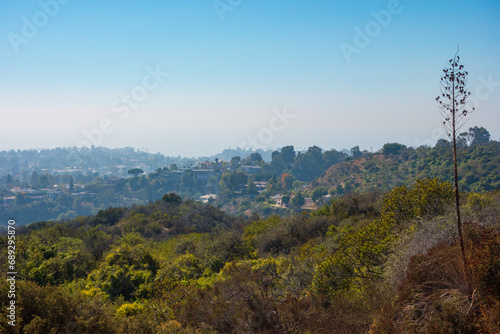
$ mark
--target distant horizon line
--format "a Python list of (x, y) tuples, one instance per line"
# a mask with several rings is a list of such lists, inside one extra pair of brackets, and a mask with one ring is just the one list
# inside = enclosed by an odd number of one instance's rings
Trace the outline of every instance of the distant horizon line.
[[(166, 157), (196, 158), (200, 158), (216, 156), (222, 154), (227, 150), (250, 152), (272, 152), (280, 150), (284, 147), (289, 146), (293, 146), (296, 152), (305, 152), (311, 147), (316, 146), (325, 151), (335, 150), (341, 152), (351, 150), (346, 148), (338, 149), (331, 148), (329, 149), (324, 149), (316, 144), (308, 147), (304, 146), (296, 146), (292, 144), (277, 147), (255, 148), (227, 147), (214, 154), (207, 154), (195, 156), (184, 156), (179, 154), (175, 155), (171, 154), (170, 155), (160, 152), (152, 152), (147, 148), (143, 147), (141, 148), (129, 146), (116, 147), (96, 146), (92, 145), (91, 147), (84, 146), (80, 147), (74, 146), (58, 146), (52, 147), (32, 148), (2, 149), (0, 152), (21, 151), (37, 151), (37, 152), (61, 149), (71, 150), (94, 149), (120, 150), (131, 149), (137, 152), (152, 154), (160, 154)], [(371, 152), (368, 150), (360, 150), (365, 151)], [(359, 146), (358, 144), (353, 147)]]

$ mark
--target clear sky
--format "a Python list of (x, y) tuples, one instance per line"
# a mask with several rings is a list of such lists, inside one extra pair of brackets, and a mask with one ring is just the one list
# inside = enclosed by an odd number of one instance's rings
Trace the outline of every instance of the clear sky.
[(0, 0), (0, 150), (89, 145), (143, 148), (168, 155), (194, 156), (215, 154), (225, 148), (238, 146), (279, 147), (290, 144), (300, 148), (317, 145), (325, 149), (341, 149), (359, 145), (361, 149), (377, 150), (386, 142), (398, 142), (411, 146), (434, 143), (441, 137), (441, 120), (435, 98), (439, 92), (439, 76), (459, 44), (461, 59), (469, 73), (469, 89), (476, 98), (477, 111), (470, 116), (466, 127), (482, 126), (489, 130), (493, 139), (500, 140), (500, 37), (500, 1), (403, 0), (399, 1), (263, 0), (178, 1), (174, 0), (129, 1), (73, 0)]

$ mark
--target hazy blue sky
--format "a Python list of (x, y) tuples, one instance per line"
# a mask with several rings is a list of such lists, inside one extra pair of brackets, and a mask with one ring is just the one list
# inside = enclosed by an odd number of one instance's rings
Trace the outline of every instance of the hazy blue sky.
[(0, 109), (2, 113), (0, 150), (84, 145), (91, 142), (108, 147), (130, 146), (171, 155), (210, 155), (229, 147), (246, 146), (277, 147), (292, 144), (299, 148), (317, 145), (325, 149), (359, 147), (376, 150), (388, 142), (399, 142), (411, 146), (434, 143), (440, 138), (441, 120), (435, 98), (439, 92), (439, 79), (442, 69), (460, 45), (460, 56), (469, 73), (469, 89), (476, 98), (477, 112), (471, 114), (467, 126), (485, 126), (496, 140), (500, 140), (500, 37), (500, 1), (417, 1), (249, 0), (191, 1), (1, 0), (0, 5)]

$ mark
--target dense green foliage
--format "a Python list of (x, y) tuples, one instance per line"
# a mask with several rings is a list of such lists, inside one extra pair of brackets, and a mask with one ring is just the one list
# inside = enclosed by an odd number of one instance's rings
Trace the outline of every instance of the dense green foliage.
[[(66, 223), (44, 222), (28, 225), (17, 230), (18, 311), (17, 326), (13, 328), (2, 322), (0, 331), (8, 333), (49, 333), (53, 332), (112, 333), (323, 333), (335, 328), (337, 333), (364, 333), (371, 329), (373, 333), (428, 332), (469, 332), (494, 333), (500, 330), (498, 279), (500, 193), (464, 194), (464, 214), (467, 222), (467, 247), (470, 251), (470, 268), (460, 271), (454, 231), (454, 222), (450, 210), (452, 195), (450, 184), (434, 179), (422, 179), (409, 186), (400, 186), (385, 194), (378, 192), (353, 193), (339, 198), (310, 214), (243, 219), (230, 216), (212, 206), (190, 200), (182, 201), (178, 195), (168, 193), (160, 200), (148, 205), (101, 210), (94, 216), (76, 218)], [(0, 313), (5, 317), (7, 298), (7, 282), (0, 283)], [(6, 251), (1, 251), (0, 264), (6, 266)], [(450, 266), (438, 270), (432, 266), (449, 262)], [(7, 237), (1, 237), (2, 250), (6, 249)]]
[[(447, 142), (432, 148), (423, 146), (416, 149), (407, 148), (397, 144), (385, 144), (383, 153), (367, 154), (357, 159), (349, 160), (333, 166), (311, 185), (312, 189), (320, 186), (330, 189), (332, 193), (340, 195), (347, 192), (354, 191), (359, 192), (374, 189), (379, 189), (387, 191), (399, 185), (411, 185), (415, 179), (428, 177), (437, 178), (450, 183), (453, 179), (453, 163), (452, 150)], [(459, 186), (462, 191), (472, 191), (476, 192), (489, 191), (500, 188), (500, 142), (490, 142), (475, 145), (459, 147), (458, 151), (459, 161), (458, 165), (459, 177)]]

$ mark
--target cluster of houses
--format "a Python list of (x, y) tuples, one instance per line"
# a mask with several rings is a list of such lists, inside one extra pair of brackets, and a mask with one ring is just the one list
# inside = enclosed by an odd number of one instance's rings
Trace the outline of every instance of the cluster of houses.
[[(202, 162), (198, 162), (193, 165), (185, 165), (181, 166), (176, 170), (172, 170), (162, 171), (160, 177), (161, 177), (170, 181), (178, 182), (181, 178), (184, 173), (188, 171), (192, 172), (197, 181), (206, 181), (217, 172), (222, 170), (229, 169), (227, 163), (222, 161), (217, 160), (213, 162), (206, 161)], [(250, 175), (257, 174), (261, 173), (261, 166), (240, 166), (239, 169), (245, 173)], [(261, 190), (265, 189), (267, 186), (267, 182), (265, 182), (265, 186), (262, 182), (256, 183), (257, 188)]]
[[(201, 181), (206, 181), (220, 171), (230, 168), (228, 163), (217, 160), (213, 162), (205, 161), (190, 165), (182, 165), (178, 168), (171, 170), (166, 169), (157, 174), (161, 178), (174, 182), (180, 182), (182, 175), (189, 171), (193, 174), (196, 180)], [(64, 190), (57, 187), (50, 189), (44, 189), (38, 190), (27, 188), (14, 187), (10, 190), (14, 195), (21, 192), (32, 199), (39, 200), (46, 198), (56, 199)], [(129, 166), (123, 165), (118, 165), (111, 170), (107, 167), (103, 167), (98, 170), (93, 170), (90, 172), (99, 172), (100, 175), (113, 175), (113, 179), (128, 176)], [(301, 208), (303, 210), (316, 210), (318, 205), (329, 200), (329, 194), (316, 203), (310, 198), (304, 198), (305, 202)], [(58, 174), (63, 174), (84, 173), (90, 171), (79, 168), (75, 168), (67, 167), (62, 169), (54, 170), (53, 173)], [(260, 174), (261, 170), (261, 166), (239, 166), (239, 170), (250, 175)], [(289, 207), (289, 203), (283, 203), (283, 194), (278, 194), (269, 198), (274, 201), (277, 208), (285, 208)], [(259, 193), (264, 192), (268, 186), (268, 182), (264, 181), (253, 181)], [(200, 201), (208, 203), (218, 198), (216, 194), (206, 194), (199, 197)], [(139, 163), (133, 168), (139, 168), (146, 173), (150, 172), (149, 166)], [(3, 204), (7, 205), (15, 201), (15, 196), (3, 197)], [(75, 196), (85, 194), (76, 192), (71, 194)], [(292, 194), (289, 197), (290, 201), (296, 194)]]
[[(2, 203), (7, 205), (13, 203), (16, 199), (15, 195), (19, 193), (24, 195), (28, 197), (32, 200), (55, 199), (61, 194), (64, 193), (64, 190), (59, 188), (57, 185), (53, 188), (35, 189), (30, 188), (14, 187), (10, 189), (11, 193), (15, 194), (14, 196), (4, 197)], [(82, 191), (78, 192), (74, 192), (70, 194), (74, 197), (85, 195), (87, 192)]]
[[(316, 203), (311, 199), (313, 198), (304, 198), (304, 203), (301, 208), (301, 210), (308, 210), (312, 211), (317, 209)], [(279, 207), (284, 208), (288, 208), (290, 204), (285, 204), (282, 200), (284, 195), (280, 194), (276, 195), (272, 196), (269, 198), (275, 201), (276, 201), (276, 206)], [(290, 200), (294, 197), (295, 197), (295, 194), (292, 194), (289, 196)]]

